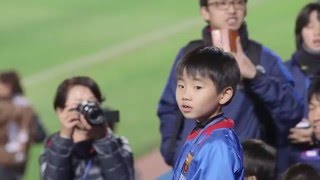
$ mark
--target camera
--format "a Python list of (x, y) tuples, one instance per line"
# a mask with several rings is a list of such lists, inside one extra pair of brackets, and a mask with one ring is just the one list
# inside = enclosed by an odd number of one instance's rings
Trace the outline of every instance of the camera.
[(84, 101), (78, 105), (75, 110), (79, 112), (84, 115), (85, 119), (87, 120), (89, 124), (94, 125), (101, 125), (105, 123), (109, 123), (107, 124), (118, 122), (119, 120), (119, 111), (116, 111), (105, 108), (101, 108), (100, 105), (94, 102), (88, 101)]

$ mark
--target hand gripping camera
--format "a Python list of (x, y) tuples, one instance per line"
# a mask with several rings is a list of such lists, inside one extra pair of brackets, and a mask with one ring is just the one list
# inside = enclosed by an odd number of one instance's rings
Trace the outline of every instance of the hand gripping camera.
[(77, 111), (84, 115), (85, 118), (89, 124), (94, 125), (101, 125), (105, 123), (111, 123), (118, 122), (119, 120), (119, 111), (114, 111), (107, 109), (104, 108), (104, 109), (100, 107), (100, 105), (94, 102), (88, 101), (83, 101), (83, 102), (79, 104), (76, 108), (76, 112)]

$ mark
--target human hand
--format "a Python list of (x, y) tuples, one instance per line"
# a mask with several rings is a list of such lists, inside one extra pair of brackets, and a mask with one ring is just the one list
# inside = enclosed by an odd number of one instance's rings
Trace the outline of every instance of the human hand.
[(240, 37), (238, 36), (235, 41), (236, 48), (236, 52), (231, 51), (233, 45), (232, 44), (229, 39), (230, 34), (228, 29), (221, 29), (219, 30), (212, 30), (211, 32), (212, 38), (212, 42), (213, 46), (219, 47), (223, 49), (223, 50), (232, 54), (235, 58), (239, 67), (240, 71), (242, 77), (248, 79), (253, 79), (255, 76), (257, 72), (255, 65), (252, 62), (244, 52), (240, 41)]
[(288, 138), (290, 139), (292, 143), (296, 144), (305, 143), (312, 144), (312, 137), (313, 129), (312, 127), (304, 128), (298, 128), (294, 127), (296, 128), (291, 128), (290, 131)]
[(63, 109), (58, 108), (57, 111), (58, 116), (61, 124), (60, 137), (70, 139), (72, 138), (72, 136), (75, 126), (80, 123), (80, 113), (75, 110), (76, 104), (71, 104), (69, 105), (65, 105), (67, 106)]

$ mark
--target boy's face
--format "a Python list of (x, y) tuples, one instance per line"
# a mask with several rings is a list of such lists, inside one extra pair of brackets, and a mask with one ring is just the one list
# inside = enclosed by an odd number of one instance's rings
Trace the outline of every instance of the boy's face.
[(208, 6), (205, 7), (201, 7), (201, 14), (204, 19), (210, 23), (211, 28), (216, 29), (225, 29), (238, 30), (243, 22), (246, 14), (246, 5), (245, 0), (208, 0)]
[(308, 117), (311, 123), (316, 122), (314, 121), (320, 120), (320, 100), (318, 96), (317, 95), (313, 95), (311, 98), (310, 102), (309, 103), (309, 110)]
[(309, 22), (302, 30), (302, 35), (303, 41), (308, 48), (315, 51), (320, 51), (320, 22), (318, 18), (318, 14), (317, 11), (312, 11), (309, 16)]
[(225, 91), (218, 93), (215, 85), (209, 77), (205, 78), (198, 75), (194, 78), (188, 75), (184, 69), (183, 75), (178, 79), (176, 91), (176, 100), (178, 104), (179, 108), (182, 113), (186, 118), (195, 119), (202, 121), (206, 120), (217, 115), (221, 113), (221, 105), (227, 102), (232, 96), (232, 93), (230, 98), (226, 100)]

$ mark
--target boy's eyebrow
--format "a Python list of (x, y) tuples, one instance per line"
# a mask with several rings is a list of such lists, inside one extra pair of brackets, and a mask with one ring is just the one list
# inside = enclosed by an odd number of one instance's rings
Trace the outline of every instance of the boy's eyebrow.
[(176, 79), (179, 81), (180, 80), (185, 80), (180, 76)]
[(196, 77), (192, 79), (195, 81), (201, 81), (202, 83), (203, 79), (203, 78)]

